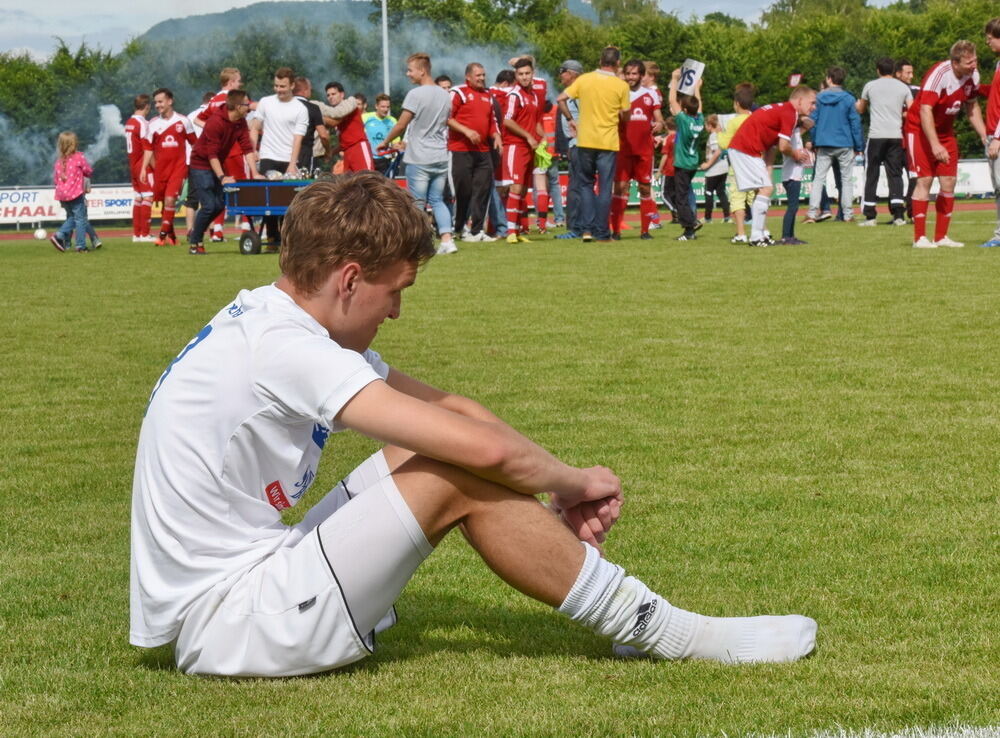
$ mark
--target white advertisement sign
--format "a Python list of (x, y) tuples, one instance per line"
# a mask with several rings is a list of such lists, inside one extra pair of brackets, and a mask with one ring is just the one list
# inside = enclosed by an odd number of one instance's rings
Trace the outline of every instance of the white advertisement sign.
[[(59, 202), (55, 200), (53, 187), (39, 187), (37, 188), (12, 188), (0, 189), (0, 224), (28, 224), (51, 222), (62, 222), (67, 215)], [(86, 195), (89, 220), (128, 220), (132, 218), (133, 189), (128, 185), (94, 187), (92, 191)]]

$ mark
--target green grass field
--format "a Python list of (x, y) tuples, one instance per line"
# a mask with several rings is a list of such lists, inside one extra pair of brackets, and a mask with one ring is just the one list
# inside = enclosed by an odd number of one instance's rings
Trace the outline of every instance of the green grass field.
[[(0, 457), (5, 520), (0, 529), (0, 735), (809, 735), (818, 732), (900, 731), (938, 726), (1000, 726), (998, 697), (1000, 352), (997, 309), (1000, 251), (974, 248), (992, 232), (992, 212), (957, 212), (951, 236), (970, 243), (965, 249), (912, 250), (910, 230), (828, 223), (797, 228), (809, 246), (754, 249), (729, 245), (730, 226), (711, 224), (694, 243), (675, 243), (671, 226), (646, 243), (633, 231), (614, 245), (536, 239), (531, 245), (473, 244), (430, 262), (404, 300), (402, 320), (386, 324), (375, 345), (393, 365), (433, 383), (477, 398), (570, 463), (610, 465), (624, 480), (627, 505), (606, 552), (678, 605), (716, 615), (801, 611), (820, 622), (818, 652), (797, 665), (748, 667), (615, 661), (606, 642), (500, 584), (457, 536), (445, 541), (400, 597), (401, 624), (383, 635), (377, 655), (341, 672), (281, 681), (189, 678), (173, 670), (169, 648), (145, 652), (127, 644), (129, 510), (135, 445), (146, 398), (163, 368), (207, 320), (239, 291), (277, 277), (274, 256), (243, 257), (231, 241), (196, 259), (183, 251), (110, 239), (97, 254), (59, 254), (44, 241), (0, 242), (0, 283), (6, 327), (0, 334)], [(375, 447), (368, 440), (344, 433), (328, 445), (320, 475), (295, 518)]]

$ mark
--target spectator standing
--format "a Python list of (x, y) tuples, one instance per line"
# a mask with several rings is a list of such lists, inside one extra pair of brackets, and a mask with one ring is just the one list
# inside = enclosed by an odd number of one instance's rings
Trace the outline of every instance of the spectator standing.
[(792, 156), (784, 157), (782, 168), (782, 182), (786, 195), (786, 209), (783, 219), (781, 244), (788, 245), (806, 245), (807, 242), (798, 239), (795, 235), (794, 228), (800, 200), (801, 184), (804, 173), (804, 167), (812, 162), (812, 154), (803, 146), (802, 133), (812, 127), (812, 122), (811, 118), (800, 119), (800, 125), (794, 129), (790, 142), (793, 151), (798, 150), (806, 151), (809, 157), (800, 160)]
[[(995, 67), (992, 82), (989, 86), (983, 85), (980, 89), (980, 96), (987, 98), (986, 117), (986, 127), (987, 137), (986, 154), (990, 169), (996, 204), (997, 225), (992, 237), (980, 246), (985, 247), (1000, 247), (1000, 60)], [(985, 31), (987, 45), (995, 55), (1000, 56), (1000, 17), (995, 17), (986, 24)]]
[[(560, 240), (580, 238), (583, 232), (584, 224), (580, 208), (582, 199), (582, 176), (580, 169), (576, 132), (570, 125), (570, 121), (579, 118), (579, 105), (577, 99), (568, 99), (566, 103), (570, 118), (558, 113), (557, 120), (567, 145), (567, 163), (566, 232), (555, 236)], [(564, 89), (570, 86), (583, 72), (583, 65), (578, 60), (565, 60), (559, 68), (559, 81)]]
[[(619, 147), (619, 123), (628, 119), (631, 106), (628, 84), (617, 76), (620, 62), (620, 50), (612, 45), (602, 50), (599, 69), (579, 77), (558, 96), (561, 113), (570, 121), (571, 129), (576, 135), (581, 178), (581, 215), (584, 241), (610, 241), (609, 215), (617, 154)], [(579, 113), (575, 118), (566, 103), (571, 99), (579, 100)]]
[(718, 134), (717, 141), (721, 150), (725, 151), (729, 165), (727, 176), (727, 186), (731, 213), (735, 226), (735, 233), (731, 240), (733, 244), (748, 243), (745, 227), (746, 214), (752, 200), (757, 195), (754, 190), (744, 191), (739, 189), (731, 162), (728, 155), (728, 149), (733, 138), (739, 129), (749, 117), (754, 106), (755, 92), (753, 85), (746, 83), (741, 83), (734, 88), (733, 99), (734, 114), (730, 116)]
[(451, 98), (447, 91), (435, 83), (431, 73), (431, 59), (426, 53), (415, 53), (407, 59), (406, 74), (413, 86), (404, 99), (400, 118), (385, 138), (389, 142), (408, 130), (406, 154), (406, 178), (409, 191), (422, 207), (429, 203), (441, 238), (437, 251), (441, 254), (450, 254), (458, 251), (453, 239), (451, 213), (442, 199), (448, 176), (447, 122), (451, 114)]
[[(502, 146), (500, 151), (491, 149), (491, 155), (494, 171), (494, 184), (489, 205), (489, 219), (492, 225), (492, 235), (496, 238), (505, 238), (507, 234), (506, 217), (506, 199), (509, 183), (503, 180)], [(494, 85), (488, 90), (492, 100), (494, 115), (502, 140), (505, 129), (503, 125), (507, 96), (516, 83), (515, 75), (513, 69), (503, 69), (497, 74)]]
[(143, 143), (148, 133), (148, 117), (150, 110), (150, 94), (140, 94), (135, 97), (133, 103), (133, 114), (125, 124), (125, 141), (133, 190), (132, 224), (133, 228), (132, 242), (150, 242), (154, 240), (150, 233), (150, 228), (153, 190), (151, 177), (147, 174), (144, 179), (141, 175), (145, 151)]
[(678, 67), (672, 74), (669, 96), (669, 106), (677, 127), (674, 149), (675, 180), (675, 203), (678, 213), (679, 224), (685, 230), (676, 240), (687, 241), (696, 239), (696, 232), (701, 226), (692, 207), (691, 201), (693, 192), (692, 181), (699, 164), (698, 139), (704, 129), (704, 123), (700, 95), (703, 78), (699, 78), (694, 87), (694, 93), (690, 95), (679, 95), (677, 90), (680, 80), (681, 71)]
[[(906, 152), (907, 143), (904, 131), (901, 141), (904, 152), (904, 161), (903, 186), (906, 193), (904, 197), (907, 218), (912, 224), (912, 197), (916, 184), (916, 175), (908, 169), (908, 156)], [(921, 87), (911, 84), (914, 77), (914, 68), (908, 59), (896, 59), (894, 77), (906, 85), (911, 92), (911, 96), (915, 99)], [(905, 130), (905, 116), (903, 126)]]
[[(545, 142), (546, 150), (551, 158), (551, 163), (542, 174), (534, 176), (536, 189), (541, 189), (539, 182), (539, 176), (544, 177), (544, 189), (549, 193), (549, 204), (554, 217), (553, 226), (558, 227), (565, 226), (565, 213), (563, 197), (560, 179), (560, 160), (564, 158), (566, 153), (564, 146), (560, 147), (559, 142), (562, 117), (553, 101), (546, 99), (541, 121)], [(539, 230), (545, 224), (539, 223)]]
[(859, 114), (870, 112), (869, 134), (865, 150), (865, 189), (862, 203), (864, 219), (859, 226), (876, 226), (877, 189), (880, 167), (884, 167), (889, 191), (888, 197), (893, 226), (902, 226), (906, 224), (904, 194), (902, 188), (902, 175), (905, 164), (905, 157), (902, 145), (902, 124), (903, 114), (912, 101), (912, 95), (908, 87), (894, 76), (895, 63), (891, 58), (880, 58), (875, 66), (880, 77), (866, 83), (857, 104)]
[(811, 134), (816, 153), (816, 161), (809, 206), (809, 217), (816, 219), (820, 213), (822, 190), (832, 162), (836, 160), (840, 166), (842, 185), (839, 192), (840, 209), (846, 222), (853, 220), (853, 173), (855, 157), (862, 154), (864, 148), (859, 115), (855, 106), (856, 100), (852, 94), (842, 88), (847, 73), (841, 67), (829, 67), (826, 78), (827, 88), (816, 97), (816, 109), (812, 116), (815, 126)]
[(645, 74), (645, 64), (637, 58), (624, 64), (624, 78), (629, 87), (630, 102), (631, 106), (629, 119), (620, 123), (619, 137), (620, 145), (616, 162), (615, 185), (611, 211), (612, 239), (619, 241), (628, 200), (630, 181), (636, 180), (640, 201), (641, 240), (651, 239), (649, 231), (656, 209), (651, 190), (651, 181), (654, 163), (654, 135), (664, 131), (664, 124), (659, 97), (657, 91), (640, 86)]
[[(960, 247), (965, 244), (949, 239), (948, 233), (954, 201), (954, 192), (957, 179), (958, 147), (953, 128), (954, 119), (962, 109), (966, 110), (970, 123), (985, 145), (986, 133), (980, 109), (975, 100), (979, 91), (978, 62), (975, 45), (962, 39), (951, 46), (950, 59), (934, 65), (925, 75), (919, 92), (907, 114), (904, 131), (906, 136), (910, 170), (916, 173), (917, 181), (913, 196), (914, 248)], [(938, 178), (939, 188), (935, 202), (936, 218), (934, 241), (926, 238), (926, 221), (933, 178)]]
[(298, 168), (310, 176), (316, 164), (316, 148), (324, 152), (328, 146), (329, 132), (323, 121), (323, 114), (317, 102), (312, 100), (312, 87), (311, 82), (307, 77), (297, 76), (294, 83), (294, 95), (306, 108), (308, 119), (307, 131), (304, 135), (298, 159)]
[(58, 231), (50, 237), (50, 241), (58, 251), (65, 252), (70, 235), (75, 231), (76, 251), (82, 253), (87, 252), (86, 239), (89, 225), (87, 214), (86, 192), (87, 188), (86, 180), (92, 175), (92, 170), (83, 153), (78, 151), (78, 139), (73, 131), (64, 131), (57, 137), (57, 152), (58, 156), (53, 169), (54, 195), (66, 212), (67, 218)]
[[(252, 142), (256, 145), (259, 140), (259, 171), (265, 175), (272, 171), (291, 177), (298, 177), (298, 163), (309, 121), (308, 111), (294, 96), (294, 71), (286, 66), (276, 70), (274, 74), (273, 87), (275, 94), (263, 97), (258, 103), (256, 114), (249, 127)], [(266, 252), (276, 253), (280, 244), (280, 230), (281, 216), (264, 216), (263, 221), (269, 237)]]
[(719, 145), (718, 136), (721, 129), (720, 117), (715, 113), (706, 118), (705, 127), (709, 134), (706, 146), (706, 153), (705, 160), (700, 167), (704, 173), (705, 183), (704, 221), (708, 223), (712, 220), (715, 198), (717, 198), (723, 213), (723, 222), (730, 222), (730, 205), (727, 193), (726, 181), (728, 176), (729, 167), (728, 160), (725, 153)]
[(659, 171), (662, 177), (661, 190), (661, 196), (665, 205), (672, 214), (672, 221), (677, 222), (675, 180), (675, 166), (674, 157), (676, 138), (676, 123), (674, 117), (670, 116), (665, 120), (666, 133), (661, 150), (661, 157)]
[(383, 144), (392, 144), (384, 139), (397, 122), (396, 118), (390, 114), (391, 106), (391, 98), (386, 93), (379, 93), (375, 99), (375, 110), (365, 120), (364, 125), (366, 135), (373, 153), (374, 169), (382, 174), (386, 174), (396, 152), (383, 149)]
[(788, 102), (766, 105), (755, 110), (740, 127), (730, 143), (729, 156), (738, 189), (745, 192), (756, 190), (757, 194), (752, 204), (752, 224), (749, 245), (757, 247), (774, 244), (766, 228), (766, 217), (774, 187), (769, 169), (774, 160), (775, 150), (780, 150), (783, 155), (805, 163), (809, 155), (804, 149), (794, 149), (791, 143), (791, 137), (802, 116), (808, 116), (815, 108), (816, 92), (804, 84), (793, 89)]
[[(456, 232), (462, 232), (462, 241), (473, 242), (495, 241), (484, 229), (493, 178), (491, 149), (501, 149), (500, 134), (494, 114), (492, 99), (485, 85), (486, 72), (482, 65), (474, 62), (467, 65), (465, 72), (465, 84), (451, 87), (451, 115), (448, 121), (448, 144), (452, 189), (455, 195), (454, 227)], [(471, 223), (466, 232), (466, 223), (471, 217)]]

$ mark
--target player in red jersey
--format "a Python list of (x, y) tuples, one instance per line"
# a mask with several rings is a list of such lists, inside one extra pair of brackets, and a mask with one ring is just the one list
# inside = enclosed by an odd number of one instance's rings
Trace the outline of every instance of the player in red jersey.
[[(964, 108), (973, 127), (985, 144), (986, 134), (981, 112), (975, 101), (979, 80), (975, 44), (962, 40), (952, 45), (949, 59), (934, 65), (923, 78), (920, 90), (907, 112), (904, 127), (909, 168), (917, 180), (913, 195), (914, 248), (934, 248), (939, 246), (962, 247), (962, 243), (947, 237), (954, 201), (954, 192), (957, 179), (958, 149), (953, 127), (954, 118)], [(926, 221), (931, 184), (936, 176), (940, 188), (935, 203), (936, 216), (935, 238), (932, 242), (926, 236)]]
[[(986, 130), (988, 143), (986, 149), (996, 201), (997, 225), (992, 237), (980, 246), (985, 247), (1000, 247), (1000, 60), (995, 67), (992, 84), (980, 86), (980, 95), (987, 98), (986, 115)], [(986, 43), (993, 53), (1000, 56), (1000, 17), (996, 17), (987, 22), (985, 27)]]
[(801, 162), (808, 160), (808, 152), (804, 149), (793, 149), (791, 143), (792, 134), (801, 116), (808, 116), (815, 108), (816, 92), (808, 86), (802, 85), (792, 89), (788, 102), (766, 105), (754, 111), (739, 128), (729, 144), (729, 158), (735, 177), (737, 188), (741, 191), (758, 190), (752, 205), (752, 221), (750, 244), (756, 246), (767, 245), (770, 240), (766, 232), (766, 216), (774, 186), (769, 170), (776, 150)]
[(177, 240), (173, 225), (177, 202), (187, 176), (187, 147), (194, 144), (196, 140), (193, 126), (187, 117), (175, 112), (173, 105), (174, 100), (172, 92), (165, 87), (154, 91), (153, 97), (158, 116), (149, 122), (147, 135), (143, 142), (144, 156), (140, 172), (140, 179), (145, 179), (151, 170), (153, 174), (153, 201), (162, 203), (162, 220), (159, 235), (155, 243), (159, 246), (165, 245), (168, 241), (176, 245)]
[(531, 59), (521, 58), (515, 64), (515, 84), (508, 93), (505, 107), (503, 124), (502, 181), (509, 184), (506, 204), (508, 243), (525, 242), (529, 240), (523, 235), (523, 222), (526, 217), (525, 196), (534, 166), (534, 151), (543, 135), (538, 133), (539, 123), (536, 98), (532, 90), (534, 71)]
[(125, 124), (125, 139), (132, 185), (134, 191), (132, 213), (133, 233), (132, 242), (145, 242), (154, 240), (149, 234), (152, 200), (152, 182), (147, 178), (140, 178), (144, 156), (143, 142), (147, 136), (148, 128), (147, 116), (150, 110), (150, 95), (140, 94), (134, 98), (134, 113)]
[(658, 94), (653, 90), (640, 86), (646, 72), (644, 62), (635, 58), (624, 65), (624, 77), (630, 88), (631, 111), (629, 119), (619, 124), (619, 136), (620, 146), (617, 157), (614, 190), (611, 209), (610, 226), (613, 240), (619, 240), (628, 199), (630, 180), (636, 180), (640, 196), (641, 239), (650, 239), (649, 229), (656, 206), (651, 193), (651, 181), (653, 168), (654, 148), (653, 136), (664, 131), (664, 121)]
[(370, 143), (366, 134), (362, 117), (362, 110), (355, 97), (346, 97), (343, 85), (338, 82), (330, 82), (325, 87), (326, 97), (329, 105), (334, 109), (329, 116), (324, 116), (324, 123), (328, 126), (336, 126), (339, 132), (339, 144), (343, 154), (344, 172), (365, 171), (374, 171), (375, 167)]
[[(208, 119), (218, 110), (226, 108), (228, 91), (242, 88), (242, 77), (239, 69), (227, 67), (220, 70), (220, 91), (214, 95), (202, 112), (191, 121), (198, 128), (203, 128)], [(253, 162), (247, 159), (237, 143), (222, 163), (225, 174), (235, 180), (245, 180), (252, 177), (253, 169)], [(220, 242), (224, 240), (223, 231), (223, 226), (225, 219), (225, 209), (212, 222), (211, 242)], [(250, 100), (250, 110), (255, 109), (256, 103)], [(248, 222), (244, 219), (244, 230), (249, 226)]]
[[(547, 227), (548, 210), (550, 203), (548, 188), (547, 168), (532, 166), (532, 184), (534, 192), (535, 207), (537, 215), (537, 226), (540, 233), (545, 234)], [(540, 142), (545, 141), (546, 137), (543, 121), (547, 105), (547, 80), (533, 76), (531, 80), (530, 91), (534, 96), (536, 107), (536, 121), (533, 133)], [(517, 65), (524, 60), (530, 61), (533, 71), (536, 63), (533, 55), (525, 54), (511, 58), (508, 63), (514, 68), (516, 74)], [(528, 228), (527, 210), (522, 208), (521, 232), (526, 233)]]

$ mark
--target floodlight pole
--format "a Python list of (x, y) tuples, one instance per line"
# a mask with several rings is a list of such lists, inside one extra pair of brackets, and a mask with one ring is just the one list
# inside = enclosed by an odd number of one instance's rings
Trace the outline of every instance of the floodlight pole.
[(383, 92), (388, 95), (390, 92), (389, 69), (388, 25), (387, 18), (387, 0), (381, 0), (382, 26), (383, 73)]

